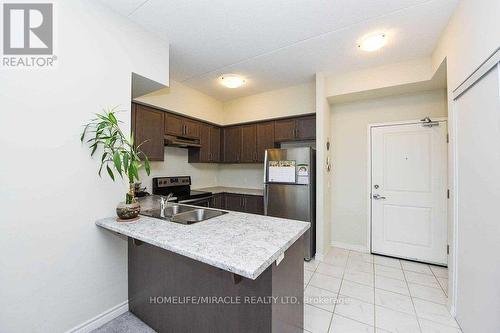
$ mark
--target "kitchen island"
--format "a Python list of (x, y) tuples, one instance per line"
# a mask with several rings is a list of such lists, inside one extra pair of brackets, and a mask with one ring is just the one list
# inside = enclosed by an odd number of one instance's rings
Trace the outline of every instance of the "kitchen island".
[(228, 214), (190, 225), (185, 225), (143, 216), (137, 222), (127, 223), (116, 222), (113, 217), (96, 221), (97, 225), (128, 237), (129, 310), (158, 332), (302, 332), (303, 322), (303, 266), (304, 248), (302, 236), (309, 227), (309, 223), (243, 213), (229, 212)]

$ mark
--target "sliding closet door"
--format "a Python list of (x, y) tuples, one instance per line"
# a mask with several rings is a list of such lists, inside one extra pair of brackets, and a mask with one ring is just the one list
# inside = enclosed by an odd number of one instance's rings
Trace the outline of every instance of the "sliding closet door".
[(455, 100), (454, 108), (456, 124), (456, 155), (457, 171), (456, 176), (457, 232), (456, 275), (457, 273), (456, 304), (457, 320), (465, 332), (500, 332), (500, 100), (499, 73), (498, 64), (493, 64), (485, 75), (480, 78)]

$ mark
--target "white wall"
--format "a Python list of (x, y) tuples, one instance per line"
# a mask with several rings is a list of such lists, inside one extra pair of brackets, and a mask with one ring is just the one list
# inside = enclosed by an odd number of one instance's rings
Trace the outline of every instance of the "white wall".
[(4, 161), (0, 175), (2, 216), (0, 226), (0, 332), (63, 332), (127, 300), (127, 253), (125, 241), (94, 225), (95, 219), (115, 215), (116, 204), (124, 199), (125, 185), (97, 177), (98, 159), (89, 157), (89, 149), (79, 143), (79, 134), (84, 123), (103, 107), (119, 105), (125, 110), (120, 116), (127, 131), (130, 126), (131, 73), (135, 72), (168, 85), (169, 54), (168, 46), (134, 24), (90, 0), (55, 2), (57, 68), (48, 70), (0, 70), (0, 142)]
[(366, 247), (367, 239), (368, 213), (367, 215), (368, 199), (367, 190), (368, 178), (367, 174), (368, 170), (368, 135), (367, 128), (369, 124), (406, 120), (413, 120), (420, 119), (426, 116), (435, 117), (441, 117), (446, 116), (447, 103), (445, 90), (438, 90), (404, 95), (387, 97), (344, 104), (336, 104), (331, 106), (331, 126), (333, 165), (333, 170), (331, 174), (331, 238), (333, 243), (351, 245), (355, 248)]
[(316, 162), (316, 232), (316, 256), (320, 259), (327, 254), (331, 240), (330, 238), (331, 218), (330, 199), (331, 193), (330, 178), (326, 166), (327, 158), (331, 157), (331, 148), (328, 152), (326, 148), (327, 141), (331, 139), (331, 131), (330, 112), (326, 94), (326, 79), (323, 73), (316, 73), (315, 81), (316, 99), (316, 147), (317, 151)]
[(207, 121), (223, 125), (225, 121), (222, 102), (214, 98), (173, 80), (171, 80), (169, 88), (162, 89), (147, 95), (136, 98), (136, 101), (147, 103), (162, 108), (201, 119)]
[(315, 87), (314, 82), (299, 85), (257, 94), (228, 101), (224, 103), (224, 124), (228, 125), (231, 124), (258, 120), (291, 116), (315, 112)]

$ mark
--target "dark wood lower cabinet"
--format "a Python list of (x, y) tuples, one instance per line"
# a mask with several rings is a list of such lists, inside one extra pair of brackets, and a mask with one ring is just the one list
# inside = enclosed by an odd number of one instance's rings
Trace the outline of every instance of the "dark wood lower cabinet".
[(227, 193), (225, 193), (225, 209), (233, 211), (241, 212), (245, 212), (244, 203), (244, 196), (239, 194)]
[(245, 212), (247, 213), (263, 215), (264, 213), (264, 200), (262, 196), (246, 195), (244, 197), (244, 204)]
[(304, 321), (303, 303), (304, 263), (304, 242), (302, 236), (286, 250), (284, 258), (279, 265), (273, 263), (254, 280), (243, 277), (187, 257), (160, 248), (146, 243), (136, 243), (132, 238), (128, 238), (128, 291), (130, 311), (158, 333), (181, 332), (295, 333), (302, 333)]
[(218, 193), (213, 195), (211, 203), (212, 208), (222, 209), (253, 214), (264, 215), (264, 201), (263, 196), (253, 195), (247, 195), (231, 193)]

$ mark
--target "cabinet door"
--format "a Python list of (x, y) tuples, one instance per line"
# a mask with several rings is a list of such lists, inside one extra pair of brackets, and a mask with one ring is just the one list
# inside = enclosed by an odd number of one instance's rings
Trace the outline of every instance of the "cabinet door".
[(184, 133), (184, 129), (183, 118), (178, 116), (167, 113), (165, 113), (165, 133), (171, 135), (178, 136), (182, 136)]
[(199, 127), (199, 136), (201, 148), (200, 146), (199, 151), (199, 162), (210, 162), (210, 150), (211, 146), (210, 137), (210, 128), (209, 126), (204, 124), (200, 124)]
[(190, 138), (193, 138), (198, 139), (200, 136), (200, 131), (201, 123), (198, 122), (193, 120), (188, 119), (184, 119), (184, 132), (183, 136)]
[(244, 198), (245, 202), (245, 212), (247, 213), (263, 215), (264, 213), (264, 200), (262, 196), (248, 195), (247, 194)]
[(295, 140), (296, 127), (296, 123), (295, 119), (287, 119), (283, 120), (279, 120), (275, 121), (275, 142), (290, 141)]
[(264, 123), (258, 123), (256, 126), (256, 133), (257, 138), (256, 139), (257, 143), (256, 150), (256, 162), (264, 162), (265, 149), (275, 148), (274, 127), (274, 122), (266, 122)]
[(141, 105), (134, 105), (133, 129), (134, 135), (134, 141), (136, 145), (143, 143), (139, 149), (152, 161), (164, 161), (164, 130), (163, 126), (164, 122), (164, 112), (155, 110)]
[(210, 207), (220, 209), (225, 209), (225, 197), (224, 193), (217, 193), (219, 194), (214, 194), (211, 201)]
[(241, 148), (241, 127), (237, 126), (232, 127), (224, 128), (224, 162), (235, 163), (239, 162), (240, 158)]
[(210, 161), (215, 162), (220, 162), (221, 158), (220, 159), (221, 133), (221, 129), (217, 127), (211, 125), (210, 130)]
[(310, 140), (315, 139), (316, 135), (316, 117), (314, 116), (309, 116), (307, 117), (298, 118), (297, 121), (297, 125), (296, 138), (299, 140)]
[(224, 197), (225, 197), (225, 209), (233, 211), (243, 212), (244, 210), (244, 200), (243, 196), (238, 194), (226, 193)]
[(250, 163), (255, 162), (257, 158), (256, 153), (257, 155), (256, 148), (256, 125), (245, 125), (241, 127), (241, 157), (239, 162), (244, 163)]

